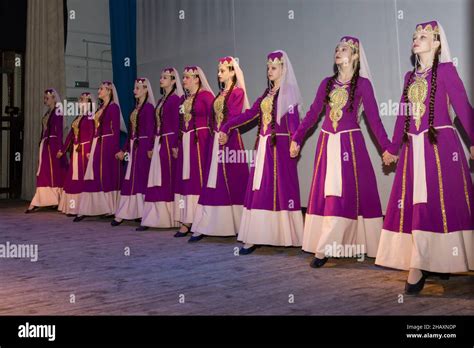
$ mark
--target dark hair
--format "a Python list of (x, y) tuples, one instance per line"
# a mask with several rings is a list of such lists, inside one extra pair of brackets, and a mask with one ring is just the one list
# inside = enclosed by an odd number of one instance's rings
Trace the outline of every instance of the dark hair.
[[(176, 83), (174, 83), (172, 88), (170, 92), (159, 100), (155, 108), (155, 116), (156, 114), (156, 109), (160, 104), (161, 100), (164, 98), (163, 102), (160, 109), (159, 110), (159, 114), (160, 130), (160, 134), (162, 134), (163, 116), (163, 110), (166, 103), (169, 97), (173, 94), (176, 89)], [(160, 93), (162, 89), (163, 88), (160, 88)]]
[[(256, 149), (258, 144), (260, 132), (261, 130), (262, 117), (262, 113), (260, 112), (260, 116), (258, 118), (258, 123), (257, 134), (254, 146), (254, 149)], [(270, 88), (267, 88), (263, 94), (260, 98), (260, 102), (267, 96), (270, 91)], [(267, 84), (269, 84), (268, 81), (267, 79)], [(260, 106), (260, 111), (261, 111), (261, 107)]]
[[(196, 75), (199, 79), (198, 89), (197, 90), (194, 97), (193, 98), (192, 105), (190, 113), (193, 120), (194, 136), (194, 140), (196, 144), (198, 141), (198, 136), (196, 130), (196, 119), (194, 113), (195, 113), (194, 108), (196, 99), (202, 85), (199, 75)], [(183, 115), (181, 112), (179, 122), (180, 129), (184, 129), (184, 122)], [(182, 138), (182, 133), (180, 132), (179, 136), (181, 140)], [(188, 95), (188, 91), (186, 89), (184, 94)], [(186, 99), (186, 96), (185, 98), (183, 102), (183, 104)]]
[[(360, 56), (355, 65), (353, 75), (351, 79), (349, 97), (348, 101), (349, 105), (348, 111), (351, 112), (353, 111), (353, 103), (358, 81), (360, 74)], [(334, 64), (334, 75), (330, 78), (328, 80), (326, 84), (326, 96), (324, 100), (324, 106), (329, 105), (330, 100), (329, 96), (333, 85), (338, 75), (338, 70), (336, 64)], [(354, 54), (356, 53), (353, 49), (352, 52)]]
[[(276, 144), (276, 138), (275, 125), (277, 100), (279, 93), (279, 88), (275, 94), (274, 93), (273, 99), (271, 115), (272, 115), (271, 124), (271, 131), (272, 129), (271, 138), (271, 143), (274, 147)], [(261, 109), (261, 104), (260, 106), (260, 115), (258, 118), (258, 124), (257, 135), (254, 147), (256, 149), (258, 144), (262, 121), (263, 113)], [(270, 88), (267, 88), (264, 93), (261, 97), (260, 99), (260, 103), (266, 98), (270, 91)], [(270, 81), (268, 79), (266, 83), (270, 85)]]
[[(222, 121), (223, 125), (227, 119), (228, 110), (227, 103), (230, 96), (237, 82), (237, 79), (235, 74), (232, 78), (232, 83), (228, 92), (225, 96), (224, 100), (223, 109), (223, 115), (224, 117)], [(215, 114), (214, 107), (211, 108), (212, 115), (211, 116), (210, 123), (211, 134), (214, 134), (214, 130)], [(220, 84), (218, 80), (219, 87), (221, 91), (225, 89), (225, 84), (221, 83)], [(215, 102), (219, 96), (219, 92), (214, 99), (214, 100), (212, 104), (213, 106)], [(233, 70), (233, 66), (229, 66), (229, 70)]]
[[(434, 58), (432, 69), (431, 84), (430, 92), (429, 113), (429, 117), (428, 122), (429, 126), (428, 133), (428, 137), (431, 144), (437, 144), (437, 131), (434, 127), (434, 114), (435, 98), (437, 87), (437, 71), (439, 63), (439, 55), (441, 51), (441, 47), (440, 45), (435, 53)], [(403, 143), (409, 144), (409, 138), (408, 134), (410, 126), (411, 118), (411, 112), (406, 112), (405, 119), (404, 132), (403, 139)], [(408, 90), (416, 70), (416, 65), (411, 73), (403, 92), (403, 99), (407, 105), (409, 105), (408, 94)]]
[[(160, 87), (160, 94), (163, 95), (165, 94), (165, 92), (164, 88)], [(176, 80), (175, 76), (174, 75), (170, 75), (171, 79), (172, 80)], [(176, 83), (175, 82), (174, 87), (173, 91), (176, 87)]]
[(354, 97), (357, 86), (358, 81), (360, 72), (360, 60), (357, 60), (353, 75), (351, 81), (349, 97), (349, 106), (348, 111), (351, 112), (354, 110), (353, 105)]
[(428, 134), (429, 140), (431, 144), (437, 144), (437, 131), (434, 127), (434, 119), (435, 115), (434, 114), (435, 98), (437, 87), (437, 70), (439, 61), (440, 46), (435, 53), (432, 70), (431, 83), (430, 97), (429, 110), (429, 129)]
[(274, 147), (276, 144), (276, 137), (275, 126), (276, 112), (277, 100), (279, 93), (279, 89), (278, 89), (274, 96), (272, 105), (272, 109), (271, 114), (272, 112), (271, 129), (272, 131), (271, 136), (271, 143)]
[[(135, 106), (137, 109), (136, 128), (135, 134), (137, 135), (135, 141), (139, 142), (139, 136), (138, 138), (139, 130), (139, 116), (142, 109), (147, 102), (148, 100), (149, 95), (148, 92), (148, 87), (145, 99), (140, 108), (138, 108), (139, 104), (139, 100), (140, 99), (136, 98), (136, 102)], [(132, 126), (131, 119), (129, 120), (130, 124), (130, 128), (132, 129)]]

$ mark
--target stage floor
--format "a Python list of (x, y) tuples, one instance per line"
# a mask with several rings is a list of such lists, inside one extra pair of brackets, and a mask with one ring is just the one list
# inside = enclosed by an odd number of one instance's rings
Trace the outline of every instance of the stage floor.
[[(402, 315), (406, 314), (427, 315), (474, 315), (474, 272), (452, 276), (450, 280), (429, 279), (422, 294), (416, 297), (404, 296), (402, 304), (399, 295), (403, 293), (407, 272), (384, 269), (374, 265), (374, 259), (367, 259), (363, 262), (346, 259), (331, 259), (321, 270), (308, 267), (313, 255), (302, 252), (300, 248), (263, 247), (248, 256), (234, 256), (234, 248), (241, 246), (234, 238), (206, 238), (195, 244), (188, 243), (186, 238), (173, 238), (174, 231), (164, 230), (135, 231), (136, 223), (128, 223), (112, 228), (109, 220), (90, 218), (74, 224), (71, 218), (48, 209), (25, 215), (27, 202), (1, 200), (0, 205), (0, 244), (38, 244), (39, 260), (0, 258), (0, 315)], [(126, 248), (130, 248), (130, 256), (125, 255)], [(76, 303), (71, 303), (72, 294)]]

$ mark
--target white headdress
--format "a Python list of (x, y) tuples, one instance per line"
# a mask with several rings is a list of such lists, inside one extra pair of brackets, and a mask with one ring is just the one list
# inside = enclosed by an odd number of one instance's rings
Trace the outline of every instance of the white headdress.
[(246, 90), (244, 76), (242, 69), (240, 67), (238, 61), (233, 57), (230, 56), (222, 58), (219, 61), (219, 65), (231, 65), (233, 68), (235, 72), (237, 81), (236, 86), (240, 88), (244, 91), (244, 100), (243, 107), (242, 111), (250, 108), (250, 106)]
[(292, 65), (285, 51), (281, 50), (277, 50), (269, 54), (267, 58), (267, 64), (283, 64), (282, 74), (277, 105), (277, 122), (279, 125), (281, 119), (289, 110), (291, 108), (297, 107), (299, 112), (299, 117), (302, 118), (302, 105), (303, 103), (300, 91)]
[(116, 89), (114, 84), (112, 82), (108, 81), (105, 81), (101, 83), (104, 85), (105, 85), (112, 90), (113, 99), (112, 97), (113, 102), (117, 104), (119, 106), (120, 114), (120, 130), (125, 133), (129, 132), (127, 130), (127, 129), (123, 116), (122, 110), (120, 107), (119, 97)]
[(135, 81), (136, 84), (142, 84), (146, 86), (147, 88), (148, 97), (147, 98), (147, 102), (152, 104), (154, 107), (156, 103), (152, 88), (151, 84), (148, 78), (137, 78)]
[(198, 75), (200, 79), (201, 83), (201, 90), (209, 91), (215, 98), (215, 95), (207, 80), (206, 76), (203, 71), (199, 66), (187, 66), (189, 67), (185, 67), (183, 75), (188, 75), (186, 74), (194, 75)]

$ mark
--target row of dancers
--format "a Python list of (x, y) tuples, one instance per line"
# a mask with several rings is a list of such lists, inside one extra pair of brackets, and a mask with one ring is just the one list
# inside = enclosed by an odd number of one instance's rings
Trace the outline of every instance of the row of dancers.
[[(112, 227), (128, 219), (140, 222), (139, 230), (150, 228), (179, 228), (174, 237), (184, 237), (192, 233), (189, 242), (197, 242), (205, 236), (237, 236), (242, 245), (240, 255), (251, 254), (259, 245), (294, 246), (314, 254), (310, 266), (316, 268), (324, 266), (330, 256), (349, 257), (349, 248), (338, 249), (338, 254), (328, 246), (363, 246), (364, 253), (374, 258), (377, 265), (409, 271), (405, 289), (406, 294), (417, 294), (422, 290), (427, 277), (474, 270), (473, 189), (469, 168), (461, 143), (450, 116), (449, 107), (453, 107), (470, 140), (474, 145), (474, 113), (461, 80), (452, 61), (445, 32), (437, 21), (418, 24), (413, 35), (412, 51), (416, 59), (415, 68), (405, 74), (400, 106), (392, 140), (388, 137), (380, 118), (367, 58), (360, 40), (350, 36), (342, 37), (334, 52), (334, 74), (321, 81), (314, 100), (304, 119), (300, 122), (302, 99), (290, 59), (283, 50), (271, 52), (267, 58), (267, 88), (251, 107), (248, 101), (242, 69), (233, 57), (224, 57), (218, 61), (219, 94), (215, 95), (200, 66), (189, 66), (184, 69), (182, 82), (175, 67), (162, 70), (160, 81), (161, 98), (156, 101), (148, 78), (136, 79), (134, 89), (136, 106), (130, 116), (127, 142), (120, 149), (120, 131), (127, 131), (113, 82), (103, 82), (98, 90), (100, 106), (96, 113), (84, 113), (75, 119), (64, 143), (62, 135), (64, 119), (55, 105), (61, 100), (54, 89), (45, 90), (44, 103), (49, 108), (44, 116), (37, 175), (37, 191), (27, 211), (31, 212), (42, 206), (58, 206), (59, 211), (75, 216), (76, 223), (87, 216), (113, 216)], [(384, 164), (398, 163), (384, 220), (374, 172), (359, 124), (362, 110), (381, 151)], [(323, 113), (323, 121), (316, 147), (313, 176), (305, 219), (301, 211), (297, 166), (300, 149), (307, 133), (318, 121)], [(240, 129), (255, 120), (258, 124), (255, 159), (249, 169), (248, 160), (228, 159), (224, 154), (245, 152)], [(96, 103), (91, 93), (82, 93), (79, 101), (84, 104)], [(470, 146), (471, 158), (474, 158), (474, 147)], [(70, 164), (65, 155), (70, 150)]]

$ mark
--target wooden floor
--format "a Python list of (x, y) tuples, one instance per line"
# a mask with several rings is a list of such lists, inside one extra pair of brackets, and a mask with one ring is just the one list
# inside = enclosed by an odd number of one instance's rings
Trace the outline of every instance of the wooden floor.
[[(206, 238), (196, 244), (188, 244), (186, 238), (173, 238), (174, 231), (155, 230), (143, 232), (135, 232), (135, 223), (126, 223), (112, 229), (109, 221), (93, 217), (74, 224), (70, 218), (49, 209), (25, 215), (26, 201), (0, 201), (0, 243), (39, 244), (39, 259), (36, 263), (26, 259), (0, 259), (0, 315), (90, 315), (99, 314), (122, 315), (126, 314), (165, 315), (384, 315), (419, 314), (474, 315), (474, 273), (452, 276), (450, 280), (428, 280), (422, 295), (415, 297), (403, 297), (403, 303), (399, 303), (407, 273), (378, 267), (371, 258), (363, 262), (347, 259), (330, 260), (325, 267), (316, 270), (308, 267), (312, 256), (297, 248), (263, 247), (249, 256), (234, 256), (234, 249), (240, 245), (235, 238)], [(128, 246), (132, 255), (126, 257), (123, 252)], [(76, 303), (70, 303), (71, 294), (75, 296)], [(180, 302), (180, 295), (184, 295), (184, 304)]]

